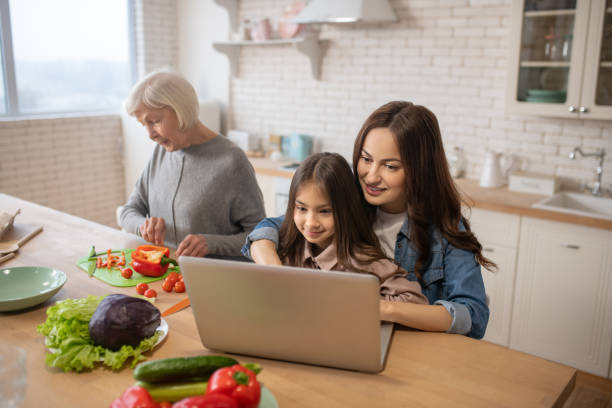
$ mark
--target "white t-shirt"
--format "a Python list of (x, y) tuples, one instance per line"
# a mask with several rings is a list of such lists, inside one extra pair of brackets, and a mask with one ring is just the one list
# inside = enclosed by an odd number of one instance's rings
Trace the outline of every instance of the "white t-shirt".
[(375, 232), (385, 253), (389, 258), (394, 259), (394, 252), (398, 234), (403, 224), (407, 214), (403, 212), (394, 214), (385, 212), (378, 207), (375, 222), (373, 226)]

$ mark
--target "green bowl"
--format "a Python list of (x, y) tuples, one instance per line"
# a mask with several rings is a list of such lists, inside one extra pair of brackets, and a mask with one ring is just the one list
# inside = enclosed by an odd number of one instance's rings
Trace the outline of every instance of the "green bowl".
[(66, 282), (67, 278), (66, 274), (62, 271), (53, 268), (29, 266), (27, 267), (17, 267), (0, 269), (0, 312), (18, 310), (30, 307), (41, 303), (50, 298), (58, 292)]

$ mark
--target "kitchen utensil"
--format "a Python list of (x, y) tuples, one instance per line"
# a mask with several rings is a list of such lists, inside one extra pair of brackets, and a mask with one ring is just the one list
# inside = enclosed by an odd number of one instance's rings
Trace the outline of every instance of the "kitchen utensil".
[(67, 276), (63, 271), (48, 267), (32, 266), (15, 267), (0, 269), (0, 311), (7, 311), (23, 309), (29, 307), (39, 304), (50, 298), (58, 292), (66, 282)]
[[(513, 167), (515, 159), (513, 155), (504, 155), (498, 152), (488, 151), (486, 156), (480, 180), (480, 186), (493, 188), (503, 186), (507, 181), (507, 177), (509, 170)], [(505, 159), (502, 167), (502, 157)]]
[(0, 256), (0, 264), (13, 258), (16, 256), (14, 252), (12, 252), (8, 254), (3, 256)]
[(0, 255), (7, 253), (15, 252), (28, 241), (43, 230), (43, 226), (35, 227), (28, 225), (16, 224), (11, 231), (7, 234), (8, 240), (0, 243)]
[(171, 306), (163, 312), (162, 312), (161, 316), (164, 317), (177, 312), (189, 306), (190, 306), (190, 300), (188, 297), (183, 299), (175, 304)]

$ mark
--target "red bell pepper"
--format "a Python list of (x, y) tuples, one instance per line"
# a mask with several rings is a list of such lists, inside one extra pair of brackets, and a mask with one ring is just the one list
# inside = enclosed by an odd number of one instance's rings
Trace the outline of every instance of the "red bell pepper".
[(210, 378), (207, 386), (206, 395), (223, 394), (227, 395), (233, 398), (239, 408), (256, 408), (259, 403), (261, 395), (261, 388), (254, 372), (238, 364), (232, 366), (221, 368), (215, 371)]
[(238, 408), (238, 405), (233, 398), (224, 394), (205, 394), (207, 395), (190, 397), (183, 399), (175, 403), (171, 408)]
[(150, 394), (145, 388), (137, 386), (132, 386), (125, 390), (121, 397), (116, 399), (111, 403), (110, 408), (159, 408), (159, 404), (153, 400)]
[(167, 270), (170, 264), (178, 265), (177, 262), (169, 257), (169, 248), (150, 245), (143, 245), (136, 248), (132, 253), (132, 261), (131, 265), (134, 271), (146, 276), (158, 277), (163, 275)]

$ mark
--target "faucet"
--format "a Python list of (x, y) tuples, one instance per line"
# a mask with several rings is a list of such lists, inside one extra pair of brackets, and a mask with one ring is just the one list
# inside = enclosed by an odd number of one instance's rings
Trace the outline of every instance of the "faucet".
[[(584, 153), (580, 147), (575, 147), (573, 151), (569, 154), (569, 158), (573, 161), (576, 157), (576, 153), (578, 153), (583, 157), (599, 157), (599, 162), (596, 171), (597, 180), (593, 182), (592, 186), (587, 182), (587, 187), (591, 189), (591, 194), (594, 196), (603, 196), (606, 191), (602, 186), (602, 179), (604, 158), (606, 153), (603, 148), (598, 149), (594, 152), (590, 153)], [(607, 191), (610, 192), (610, 186)]]

